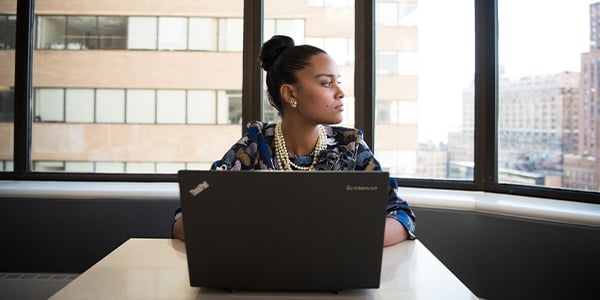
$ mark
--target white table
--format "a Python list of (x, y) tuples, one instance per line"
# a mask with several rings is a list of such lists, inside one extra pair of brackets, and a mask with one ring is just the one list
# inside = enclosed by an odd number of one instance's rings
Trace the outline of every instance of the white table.
[(478, 299), (475, 295), (455, 276), (425, 247), (418, 241), (406, 241), (384, 249), (380, 289), (372, 289), (343, 291), (338, 294), (326, 293), (246, 292), (241, 291), (232, 293), (226, 291), (191, 287), (189, 282), (185, 249), (185, 244), (179, 240), (163, 239), (130, 239), (75, 279), (49, 299), (206, 299), (420, 299)]

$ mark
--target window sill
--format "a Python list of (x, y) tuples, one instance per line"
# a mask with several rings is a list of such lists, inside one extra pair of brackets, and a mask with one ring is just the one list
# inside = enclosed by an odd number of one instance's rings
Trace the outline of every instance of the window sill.
[[(589, 226), (600, 227), (600, 205), (587, 203), (546, 199), (505, 194), (420, 188), (399, 188), (399, 193), (412, 207), (462, 211), (469, 211), (571, 224)], [(71, 182), (39, 181), (0, 181), (0, 198), (77, 199), (96, 199), (151, 200), (179, 200), (179, 193), (177, 183), (171, 182), (160, 183), (102, 182)]]

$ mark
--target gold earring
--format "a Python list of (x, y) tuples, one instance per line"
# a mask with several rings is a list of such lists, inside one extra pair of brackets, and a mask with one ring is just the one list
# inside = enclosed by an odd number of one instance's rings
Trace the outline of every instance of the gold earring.
[(298, 103), (297, 102), (295, 99), (293, 99), (290, 101), (290, 105), (292, 108), (296, 108)]

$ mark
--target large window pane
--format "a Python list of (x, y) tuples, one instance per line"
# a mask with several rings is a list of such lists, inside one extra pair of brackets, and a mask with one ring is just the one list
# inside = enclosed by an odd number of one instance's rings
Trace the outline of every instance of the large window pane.
[[(35, 45), (33, 65), (33, 118), (31, 152), (33, 169), (37, 172), (112, 173), (174, 173), (183, 168), (207, 168), (241, 137), (242, 91), (243, 0), (229, 0), (210, 2), (187, 1), (174, 6), (172, 1), (154, 1), (140, 12), (139, 3), (81, 0), (75, 5), (68, 1), (39, 1), (35, 11)], [(11, 97), (14, 72), (0, 73), (1, 87), (6, 87), (6, 94), (0, 87), (0, 111), (13, 109), (12, 102), (5, 100)], [(12, 169), (12, 157), (3, 156), (4, 145), (13, 145), (11, 130), (10, 142), (2, 143), (7, 128), (0, 123), (0, 167)], [(0, 66), (5, 66), (4, 52), (0, 48)], [(1, 113), (0, 120), (8, 119), (12, 116)], [(8, 18), (0, 18), (0, 24), (5, 24)]]
[(398, 177), (473, 180), (473, 128), (474, 100), (472, 86), (474, 75), (474, 2), (466, 0), (453, 1), (435, 0), (402, 1), (376, 1), (376, 104), (375, 153), (385, 168), (393, 175)]
[[(286, 35), (292, 37), (297, 45), (304, 44), (309, 44), (323, 49), (332, 57), (339, 67), (341, 87), (345, 94), (344, 103), (344, 118), (342, 124), (350, 127), (354, 127), (354, 92), (353, 88), (354, 74), (354, 1), (310, 1), (302, 0), (286, 1), (266, 0), (265, 5), (263, 41), (269, 40), (273, 35)], [(274, 121), (278, 119), (278, 114), (269, 103), (266, 93), (266, 85), (263, 100), (263, 114), (266, 121)]]
[(598, 131), (600, 111), (599, 98), (600, 72), (600, 4), (595, 1), (584, 1), (498, 0), (499, 22), (499, 58), (500, 72), (499, 77), (498, 176), (500, 183), (534, 185), (592, 191), (600, 191), (599, 135)]

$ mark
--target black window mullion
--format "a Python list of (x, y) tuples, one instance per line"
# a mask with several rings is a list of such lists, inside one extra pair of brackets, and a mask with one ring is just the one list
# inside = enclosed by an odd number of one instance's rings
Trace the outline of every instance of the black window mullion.
[(31, 73), (32, 67), (33, 45), (34, 12), (35, 0), (17, 1), (16, 47), (15, 48), (15, 66), (21, 66), (15, 68), (14, 114), (14, 174), (17, 179), (23, 179), (31, 172), (31, 109), (32, 77)]
[(243, 22), (244, 26), (243, 33), (243, 69), (242, 92), (242, 132), (246, 131), (245, 124), (252, 120), (262, 120), (263, 116), (262, 95), (262, 75), (259, 57), (262, 44), (264, 7), (264, 1), (244, 0), (244, 11)]
[(497, 130), (498, 112), (497, 97), (498, 93), (497, 78), (498, 69), (497, 52), (497, 0), (475, 0), (475, 102), (474, 151), (474, 183), (477, 189), (488, 191), (498, 182), (497, 161)]
[(355, 69), (354, 73), (355, 115), (355, 127), (362, 129), (364, 133), (364, 140), (371, 148), (375, 149), (374, 140), (374, 136), (375, 132), (374, 127), (375, 92), (374, 86), (375, 86), (374, 68), (375, 64), (375, 29), (374, 14), (375, 0), (355, 1)]

